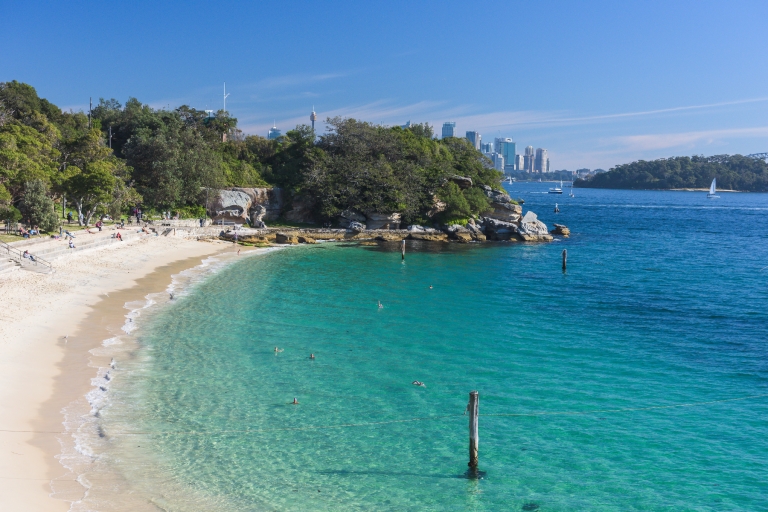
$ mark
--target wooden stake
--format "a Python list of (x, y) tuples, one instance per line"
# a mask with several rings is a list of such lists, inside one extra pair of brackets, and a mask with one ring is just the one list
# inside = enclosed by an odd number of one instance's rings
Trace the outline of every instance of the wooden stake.
[(563, 272), (565, 272), (567, 268), (567, 250), (564, 249), (562, 253), (562, 268)]
[(478, 464), (478, 446), (479, 438), (478, 427), (479, 405), (479, 395), (477, 391), (471, 391), (469, 394), (469, 403), (468, 407), (469, 411), (469, 461), (468, 466), (471, 468), (477, 468)]
[(402, 254), (402, 260), (404, 260), (405, 256), (405, 240), (402, 240), (402, 250), (401, 248)]

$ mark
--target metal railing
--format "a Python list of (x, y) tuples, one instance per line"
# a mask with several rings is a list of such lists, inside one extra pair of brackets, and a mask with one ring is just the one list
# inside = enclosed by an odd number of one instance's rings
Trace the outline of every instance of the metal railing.
[(20, 250), (15, 248), (4, 242), (0, 241), (0, 253), (5, 252), (8, 258), (18, 262), (20, 266), (24, 266), (25, 262), (28, 262), (37, 266), (38, 264), (46, 267), (52, 271), (53, 269), (52, 264), (48, 261), (38, 256), (36, 256), (30, 253), (28, 257), (24, 257), (24, 253)]

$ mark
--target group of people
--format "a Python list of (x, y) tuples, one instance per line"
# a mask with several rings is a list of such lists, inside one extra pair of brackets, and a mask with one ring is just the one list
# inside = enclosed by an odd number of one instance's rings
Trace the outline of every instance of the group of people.
[(37, 225), (33, 227), (28, 230), (26, 229), (22, 226), (20, 226), (19, 229), (19, 235), (23, 237), (24, 238), (29, 238), (32, 236), (40, 235), (40, 231)]

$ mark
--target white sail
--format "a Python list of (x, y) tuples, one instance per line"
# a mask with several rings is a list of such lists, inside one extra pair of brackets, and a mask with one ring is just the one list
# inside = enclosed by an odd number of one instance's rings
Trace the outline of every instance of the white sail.
[(716, 194), (716, 178), (714, 178), (712, 182), (710, 187), (709, 194), (714, 195)]

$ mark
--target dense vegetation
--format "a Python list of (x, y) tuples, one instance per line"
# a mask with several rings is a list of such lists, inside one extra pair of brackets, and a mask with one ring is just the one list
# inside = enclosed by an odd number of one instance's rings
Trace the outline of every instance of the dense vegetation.
[(708, 157), (699, 156), (689, 157), (679, 157), (649, 161), (640, 161), (617, 166), (609, 171), (584, 180), (580, 179), (575, 182), (575, 186), (597, 188), (636, 189), (709, 188), (712, 178), (717, 178), (718, 189), (730, 189), (744, 191), (768, 191), (768, 165), (764, 160), (738, 155), (719, 155)]
[[(380, 126), (351, 119), (327, 119), (328, 132), (318, 136), (305, 124), (274, 140), (242, 133), (237, 127), (237, 120), (222, 110), (212, 116), (185, 105), (171, 111), (153, 109), (132, 97), (122, 106), (116, 99), (100, 100), (90, 116), (82, 112), (64, 112), (48, 101), (39, 97), (32, 86), (14, 81), (0, 84), (0, 220), (20, 220), (51, 230), (57, 224), (56, 205), (73, 207), (87, 225), (94, 217), (104, 214), (119, 216), (135, 205), (148, 210), (181, 211), (191, 215), (203, 215), (207, 190), (230, 186), (248, 187), (283, 186), (289, 199), (298, 198), (311, 205), (318, 221), (333, 220), (344, 209), (388, 214), (399, 212), (406, 222), (427, 222), (427, 214), (439, 200), (448, 205), (435, 221), (460, 221), (488, 209), (489, 203), (479, 185), (499, 188), (500, 174), (490, 168), (490, 162), (463, 139), (435, 140), (430, 125), (414, 125), (407, 129)], [(473, 187), (462, 189), (449, 179), (456, 175), (473, 178)]]

